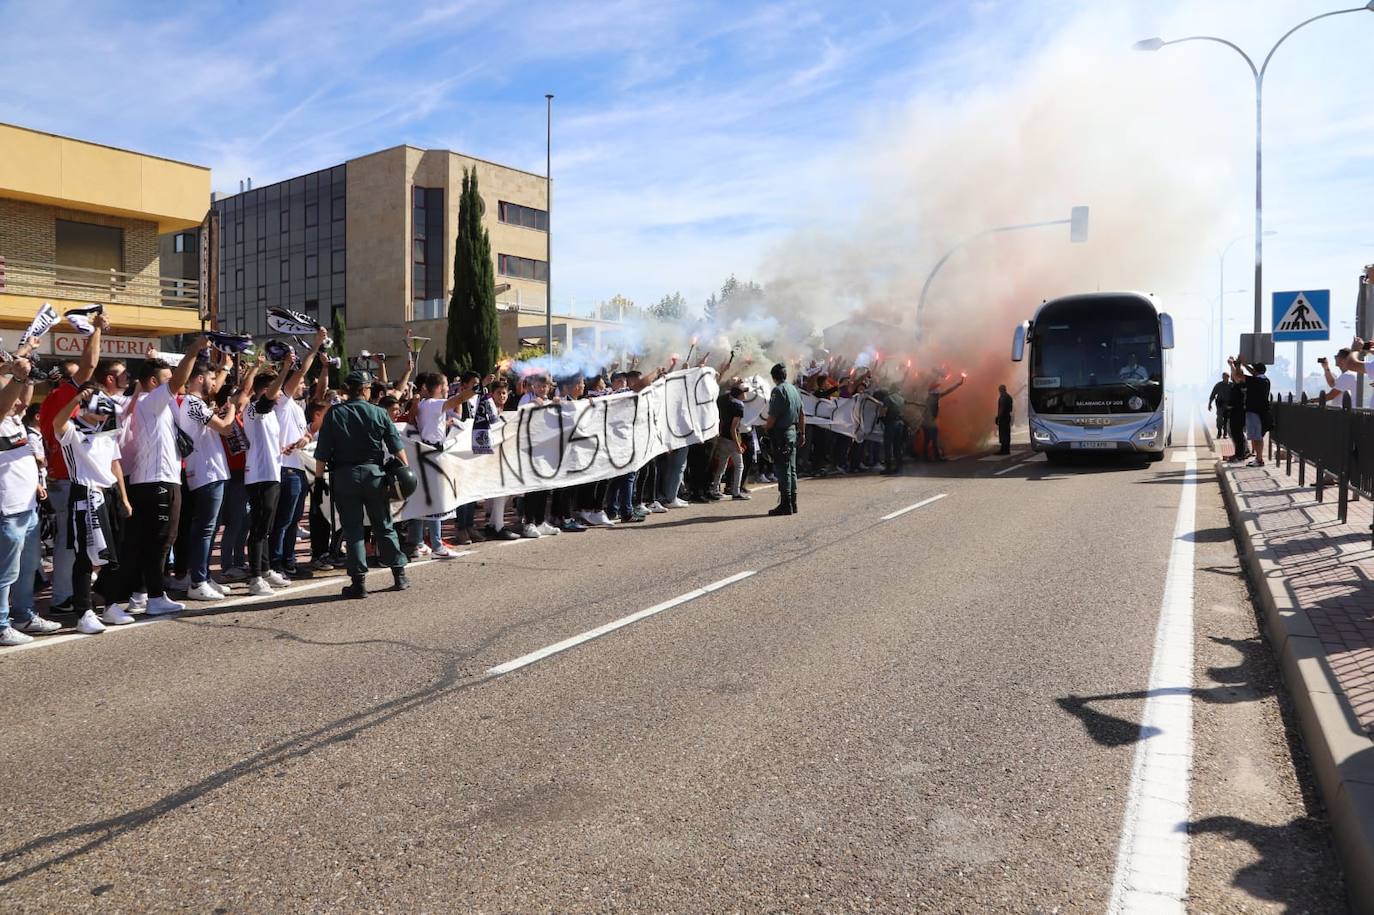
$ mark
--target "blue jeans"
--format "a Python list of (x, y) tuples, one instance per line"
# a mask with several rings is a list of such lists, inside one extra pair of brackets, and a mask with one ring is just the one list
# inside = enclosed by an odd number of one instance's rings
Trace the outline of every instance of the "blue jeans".
[(610, 482), (607, 504), (607, 512), (613, 517), (627, 517), (633, 512), (633, 498), (636, 475), (634, 471), (614, 479)]
[(270, 559), (271, 568), (278, 571), (294, 571), (296, 567), (296, 549), (299, 538), (299, 523), (304, 510), (307, 488), (304, 470), (292, 468), (281, 468), (281, 485), (276, 513), (270, 539), (271, 548)]
[(24, 574), (28, 575), (28, 606), (18, 608), (19, 615), (13, 620), (14, 625), (26, 623), (32, 615), (32, 580), (36, 567), (36, 562), (29, 565), (26, 554), (30, 552), (37, 553), (38, 539), (38, 515), (36, 510), (0, 516), (0, 629), (10, 626), (11, 589), (20, 597), (19, 589), (14, 587)]
[(408, 521), (406, 537), (407, 549), (414, 550), (424, 543), (424, 535), (428, 532), (431, 542), (431, 547), (437, 549), (441, 543), (442, 520), (438, 519), (422, 518)]
[(189, 519), (188, 573), (193, 586), (203, 583), (209, 578), (209, 561), (225, 489), (225, 481), (214, 481), (189, 492)]
[(664, 463), (660, 477), (659, 500), (664, 504), (677, 499), (679, 490), (687, 463), (690, 447), (684, 446), (669, 452), (664, 457)]
[(220, 555), (221, 571), (246, 567), (246, 544), (248, 533), (248, 501), (243, 470), (231, 471), (231, 476), (225, 485), (221, 509), (220, 522), (224, 529), (221, 536)]

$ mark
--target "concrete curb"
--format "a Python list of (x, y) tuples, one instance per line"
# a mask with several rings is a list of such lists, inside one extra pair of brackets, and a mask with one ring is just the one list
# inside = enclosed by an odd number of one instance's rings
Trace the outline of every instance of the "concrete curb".
[(1228, 472), (1218, 463), (1218, 472), (1222, 493), (1250, 582), (1263, 610), (1266, 630), (1278, 658), (1284, 679), (1294, 703), (1313, 768), (1327, 810), (1353, 910), (1374, 915), (1374, 742), (1363, 733), (1348, 701), (1326, 663), (1326, 653), (1306, 613), (1283, 583), (1283, 571), (1273, 559), (1264, 535), (1256, 523), (1256, 513), (1241, 509)]

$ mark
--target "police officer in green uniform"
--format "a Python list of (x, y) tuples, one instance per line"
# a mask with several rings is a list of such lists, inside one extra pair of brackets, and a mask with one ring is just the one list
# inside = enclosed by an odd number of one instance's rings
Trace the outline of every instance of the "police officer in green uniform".
[(405, 573), (406, 557), (400, 547), (392, 521), (384, 465), (391, 454), (406, 464), (406, 455), (397, 428), (385, 411), (367, 400), (372, 378), (367, 372), (353, 371), (344, 380), (349, 400), (331, 407), (326, 413), (316, 443), (316, 476), (328, 465), (332, 497), (348, 547), (347, 568), (352, 582), (342, 592), (347, 599), (367, 597), (365, 582), (367, 563), (364, 533), (364, 511), (376, 537), (381, 560), (392, 570), (396, 591), (408, 588), (409, 582)]
[(767, 513), (772, 516), (797, 514), (797, 485), (796, 460), (798, 446), (805, 443), (805, 423), (800, 393), (795, 386), (787, 382), (786, 368), (781, 364), (775, 364), (770, 371), (775, 386), (770, 397), (766, 428), (768, 432), (774, 468), (778, 481), (780, 500), (779, 505)]

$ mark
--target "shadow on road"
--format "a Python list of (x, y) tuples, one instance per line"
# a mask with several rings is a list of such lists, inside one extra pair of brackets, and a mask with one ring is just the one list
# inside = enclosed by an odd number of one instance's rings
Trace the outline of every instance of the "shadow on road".
[(1285, 824), (1274, 826), (1261, 824), (1233, 816), (1212, 816), (1191, 822), (1188, 827), (1190, 835), (1217, 834), (1229, 840), (1251, 844), (1260, 859), (1236, 871), (1231, 884), (1253, 898), (1281, 904), (1285, 913), (1344, 912), (1346, 908), (1339, 887), (1329, 887), (1330, 897), (1322, 900), (1311, 899), (1312, 885), (1302, 875), (1310, 872), (1322, 862), (1302, 860), (1300, 850), (1326, 847), (1328, 828), (1327, 822), (1311, 816), (1299, 816)]
[(1260, 637), (1242, 640), (1212, 636), (1211, 640), (1215, 643), (1232, 647), (1242, 654), (1241, 660), (1233, 666), (1208, 668), (1208, 676), (1220, 685), (1202, 688), (1173, 687), (1156, 690), (1138, 690), (1089, 696), (1068, 695), (1054, 700), (1064, 711), (1080, 719), (1089, 736), (1103, 746), (1123, 746), (1156, 736), (1159, 730), (1094, 708), (1089, 704), (1117, 701), (1136, 701), (1156, 696), (1188, 694), (1200, 701), (1215, 704), (1226, 704), (1254, 701), (1272, 694), (1275, 690), (1273, 683), (1255, 683), (1254, 673), (1267, 663), (1268, 648)]

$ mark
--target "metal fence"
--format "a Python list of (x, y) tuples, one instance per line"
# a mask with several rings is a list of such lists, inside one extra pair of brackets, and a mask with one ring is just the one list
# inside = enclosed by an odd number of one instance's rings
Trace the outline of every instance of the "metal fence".
[(3, 281), (0, 285), (5, 292), (43, 298), (61, 298), (98, 302), (159, 307), (194, 308), (198, 306), (199, 286), (198, 280), (83, 268), (57, 264), (4, 258)]
[(1310, 400), (1304, 395), (1296, 402), (1291, 394), (1286, 399), (1277, 396), (1273, 404), (1273, 423), (1269, 443), (1270, 459), (1282, 459), (1285, 464), (1285, 471), (1291, 475), (1293, 462), (1297, 460), (1299, 485), (1306, 485), (1306, 466), (1310, 463), (1314, 466), (1316, 499), (1323, 502), (1326, 486), (1337, 486), (1339, 521), (1346, 522), (1348, 501), (1356, 501), (1361, 497), (1374, 498), (1374, 410), (1354, 410), (1349, 394), (1343, 394), (1340, 408), (1325, 405), (1319, 400)]

